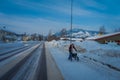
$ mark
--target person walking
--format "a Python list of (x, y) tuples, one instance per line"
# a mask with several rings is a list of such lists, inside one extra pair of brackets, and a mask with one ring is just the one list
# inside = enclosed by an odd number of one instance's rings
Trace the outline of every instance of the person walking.
[(68, 60), (71, 60), (72, 62), (72, 55), (74, 50), (77, 51), (77, 50), (72, 42), (69, 47), (69, 55)]

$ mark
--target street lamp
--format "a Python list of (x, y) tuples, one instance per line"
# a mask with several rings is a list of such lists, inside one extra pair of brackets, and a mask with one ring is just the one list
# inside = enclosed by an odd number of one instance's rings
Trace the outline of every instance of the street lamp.
[(73, 14), (72, 16), (73, 10), (73, 0), (71, 0), (71, 19), (70, 17), (71, 21), (70, 23), (72, 24), (70, 24), (71, 28), (70, 31), (71, 29), (70, 41), (71, 44), (72, 42), (72, 27), (73, 19), (72, 21), (73, 18)]

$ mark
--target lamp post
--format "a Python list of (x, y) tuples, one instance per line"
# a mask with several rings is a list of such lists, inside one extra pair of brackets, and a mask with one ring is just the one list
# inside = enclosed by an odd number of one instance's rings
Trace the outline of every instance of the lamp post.
[(70, 41), (71, 44), (72, 42), (72, 29), (73, 17), (72, 12), (73, 14), (73, 0), (71, 0), (71, 19), (70, 17), (71, 21), (70, 23), (72, 24), (70, 24), (71, 28), (70, 31), (71, 29)]

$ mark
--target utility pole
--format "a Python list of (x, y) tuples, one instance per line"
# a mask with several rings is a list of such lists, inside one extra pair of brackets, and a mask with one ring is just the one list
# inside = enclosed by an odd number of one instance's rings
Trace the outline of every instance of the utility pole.
[(73, 0), (71, 0), (71, 31), (70, 42), (71, 45), (72, 41), (72, 28), (73, 18), (73, 14), (72, 16), (73, 12)]

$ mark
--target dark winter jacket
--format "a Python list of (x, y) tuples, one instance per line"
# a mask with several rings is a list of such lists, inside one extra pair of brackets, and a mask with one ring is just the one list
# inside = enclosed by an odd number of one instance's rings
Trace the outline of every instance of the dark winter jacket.
[(73, 53), (73, 48), (76, 52), (77, 50), (74, 45), (75, 44), (70, 44), (69, 48), (69, 52), (72, 53)]

